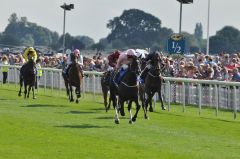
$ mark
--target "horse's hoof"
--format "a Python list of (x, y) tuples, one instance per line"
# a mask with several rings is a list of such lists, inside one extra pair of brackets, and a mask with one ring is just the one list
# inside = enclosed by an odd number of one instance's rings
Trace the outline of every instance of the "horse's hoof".
[(133, 117), (132, 120), (134, 122), (136, 122), (136, 117)]
[(77, 105), (79, 102), (79, 100), (76, 100)]
[(119, 124), (119, 120), (115, 120), (115, 124)]
[(70, 99), (70, 102), (74, 102), (74, 100), (72, 99)]
[(162, 106), (162, 110), (166, 110), (165, 106)]
[(146, 115), (143, 117), (148, 120), (150, 118)]
[(105, 111), (108, 112), (108, 108), (106, 107), (105, 106)]
[(38, 99), (35, 97), (33, 97), (33, 99)]
[(149, 109), (149, 112), (153, 112), (153, 108), (151, 106)]
[(20, 93), (17, 95), (20, 97), (23, 95)]
[(121, 116), (125, 116), (125, 112), (122, 112), (120, 111)]
[(129, 120), (129, 124), (133, 124), (133, 121), (131, 120)]

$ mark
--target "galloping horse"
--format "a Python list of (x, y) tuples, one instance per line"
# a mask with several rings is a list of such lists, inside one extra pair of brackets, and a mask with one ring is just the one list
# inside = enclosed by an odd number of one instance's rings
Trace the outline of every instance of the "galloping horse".
[[(143, 110), (145, 110), (144, 104), (146, 99), (145, 94), (145, 84), (143, 83), (139, 83), (139, 96)], [(141, 71), (144, 70), (145, 66), (146, 68), (147, 63), (144, 58), (139, 60), (140, 62), (140, 67)]]
[(101, 78), (101, 84), (103, 95), (104, 100), (104, 104), (106, 112), (110, 109), (110, 105), (112, 100), (111, 99), (109, 96), (109, 101), (107, 102), (108, 93), (110, 90), (111, 74), (113, 73), (110, 71), (106, 71), (108, 72), (104, 72), (103, 76)]
[[(139, 75), (140, 71), (140, 70), (137, 58), (135, 57), (134, 57), (132, 62), (128, 65), (128, 68), (120, 84), (119, 85), (118, 93), (119, 93), (120, 114), (123, 116), (125, 116), (124, 109), (124, 102), (127, 101), (128, 101), (128, 109), (130, 117), (129, 123), (131, 124), (132, 123), (136, 121), (137, 115), (140, 108), (141, 107), (138, 102), (138, 93), (137, 76)], [(133, 100), (136, 104), (136, 112), (134, 116), (132, 118), (131, 106), (132, 108), (132, 104)], [(118, 111), (116, 107), (115, 108), (115, 123), (118, 124), (119, 124)]]
[(144, 104), (145, 106), (145, 111), (144, 109), (145, 117), (146, 118), (148, 118), (147, 113), (147, 108), (149, 103), (150, 105), (149, 111), (151, 112), (153, 111), (152, 106), (152, 102), (151, 104), (152, 98), (156, 92), (158, 93), (161, 104), (162, 111), (166, 109), (163, 103), (161, 90), (162, 86), (163, 79), (162, 78), (161, 73), (161, 69), (160, 62), (161, 60), (158, 54), (157, 53), (155, 58), (153, 58), (153, 64), (152, 68), (149, 71), (146, 77), (145, 82), (145, 87), (144, 85), (145, 90), (144, 90), (147, 96)]
[(70, 64), (69, 69), (67, 71), (68, 76), (64, 75), (64, 80), (67, 92), (68, 98), (69, 96), (69, 101), (72, 102), (74, 101), (73, 96), (73, 92), (72, 94), (73, 88), (71, 87), (76, 87), (75, 90), (75, 92), (77, 96), (76, 103), (79, 103), (79, 99), (81, 96), (81, 90), (80, 85), (81, 87), (81, 81), (83, 77), (81, 67), (77, 62), (77, 59), (75, 55), (73, 54), (71, 54), (71, 58), (72, 64)]
[[(36, 74), (35, 63), (32, 58), (31, 60), (30, 58), (29, 62), (22, 66), (20, 70), (20, 89), (18, 95), (19, 96), (23, 95), (22, 94), (21, 89), (22, 91), (23, 82), (24, 84), (24, 98), (29, 98), (29, 95), (32, 88), (33, 94), (33, 99), (36, 99), (35, 94), (34, 85), (35, 87), (36, 78)], [(27, 88), (28, 85), (28, 90)]]

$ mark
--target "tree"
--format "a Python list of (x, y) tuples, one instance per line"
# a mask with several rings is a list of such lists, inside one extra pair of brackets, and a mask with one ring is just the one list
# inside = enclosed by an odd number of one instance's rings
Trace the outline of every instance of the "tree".
[(88, 48), (90, 47), (95, 43), (93, 39), (87, 36), (76, 36), (75, 38), (81, 42), (83, 44), (84, 44), (85, 47)]
[(8, 18), (9, 23), (17, 23), (18, 22), (18, 18), (16, 13), (14, 13), (10, 15), (9, 20)]
[(20, 43), (20, 41), (15, 37), (11, 35), (8, 35), (4, 34), (2, 35), (0, 40), (1, 44), (10, 45), (8, 44), (15, 45), (19, 45)]
[(34, 40), (32, 34), (26, 34), (21, 40), (20, 38), (20, 43), (24, 45), (25, 46), (34, 46)]
[(182, 32), (183, 35), (186, 41), (185, 51), (186, 50), (188, 52), (193, 53), (198, 50), (200, 50), (195, 48), (199, 48), (198, 45), (199, 47), (199, 43), (198, 41), (195, 37), (195, 36), (191, 34), (186, 32)]
[(131, 47), (143, 47), (143, 48), (147, 47), (151, 47), (151, 45), (155, 42), (161, 43), (161, 41), (167, 41), (166, 37), (160, 37), (158, 36), (165, 35), (169, 36), (171, 31), (167, 29), (162, 29), (161, 26), (161, 20), (160, 20), (156, 17), (150, 14), (140, 10), (136, 9), (131, 9), (129, 10), (125, 10), (120, 17), (115, 17), (107, 23), (107, 28), (111, 29), (111, 33), (109, 34), (107, 38), (110, 43), (112, 42), (116, 43), (116, 40), (118, 40), (117, 42), (119, 45), (119, 40), (123, 42), (120, 44), (125, 43), (126, 46)]
[(203, 28), (201, 23), (197, 23), (195, 27), (194, 34), (195, 38), (199, 41), (201, 41), (203, 38)]
[(240, 31), (237, 29), (231, 26), (227, 26), (225, 27), (216, 33), (216, 35), (211, 37), (210, 40), (210, 53), (217, 54), (215, 53), (224, 52), (233, 53), (239, 51), (240, 51)]

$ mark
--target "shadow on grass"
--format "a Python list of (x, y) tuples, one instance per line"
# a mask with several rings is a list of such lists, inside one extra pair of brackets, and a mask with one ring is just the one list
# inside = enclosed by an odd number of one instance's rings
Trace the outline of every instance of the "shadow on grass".
[(212, 117), (206, 117), (194, 115), (194, 116), (185, 115), (184, 113), (182, 114), (174, 114), (174, 111), (172, 114), (171, 112), (167, 113), (154, 111), (153, 113), (159, 114), (167, 116), (173, 116), (186, 118), (185, 117), (197, 118), (195, 119), (199, 118), (205, 120), (221, 121), (222, 122), (234, 123), (239, 124), (240, 122), (240, 121), (232, 119), (233, 120), (229, 119), (230, 120), (221, 119), (221, 116), (214, 118), (214, 116)]
[(109, 126), (100, 126), (87, 124), (83, 124), (81, 125), (68, 125), (56, 126), (54, 127), (63, 128), (76, 128), (83, 129), (98, 128), (113, 128)]
[(103, 120), (109, 119), (113, 120), (115, 118), (113, 117), (109, 117), (111, 116), (107, 117), (106, 116), (104, 117), (97, 117), (93, 119), (105, 119)]
[(105, 110), (104, 106), (103, 108), (95, 108), (89, 110), (100, 111), (105, 111)]
[(12, 99), (0, 99), (0, 101), (5, 101), (10, 100)]
[(212, 118), (204, 117), (200, 117), (201, 119), (208, 120), (219, 121), (223, 122), (232, 123), (239, 124), (240, 122), (235, 120), (228, 120), (217, 118)]
[(95, 113), (97, 112), (85, 111), (70, 111), (63, 114), (90, 114)]
[(33, 105), (20, 106), (23, 107), (35, 108), (40, 107), (67, 107), (63, 105), (51, 105), (37, 104), (31, 104)]

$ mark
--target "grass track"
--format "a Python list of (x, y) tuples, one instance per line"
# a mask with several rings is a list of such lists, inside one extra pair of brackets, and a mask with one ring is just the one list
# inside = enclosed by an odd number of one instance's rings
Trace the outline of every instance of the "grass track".
[(240, 158), (240, 121), (238, 116), (237, 120), (233, 120), (232, 113), (220, 111), (218, 117), (214, 117), (214, 110), (210, 109), (203, 109), (201, 117), (198, 114), (198, 109), (193, 107), (186, 107), (186, 112), (182, 114), (182, 108), (179, 106), (172, 106), (170, 112), (160, 110), (159, 103), (155, 112), (149, 114), (151, 120), (143, 120), (143, 110), (140, 111), (136, 124), (128, 125), (128, 119), (124, 118), (120, 118), (120, 125), (115, 125), (113, 118), (114, 114), (113, 110), (107, 113), (104, 112), (102, 101), (100, 96), (95, 99), (90, 95), (86, 95), (78, 105), (68, 102), (63, 92), (54, 91), (52, 92), (48, 90), (45, 96), (42, 89), (39, 91), (37, 100), (19, 98), (15, 87), (11, 85), (9, 86), (0, 86), (0, 159), (94, 159), (102, 158), (106, 159), (139, 158), (188, 159), (235, 159)]

